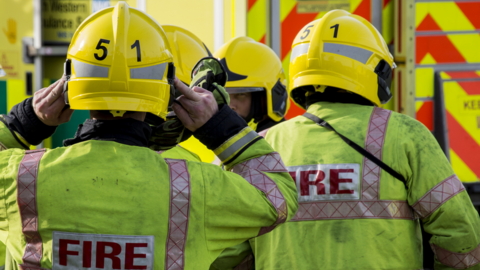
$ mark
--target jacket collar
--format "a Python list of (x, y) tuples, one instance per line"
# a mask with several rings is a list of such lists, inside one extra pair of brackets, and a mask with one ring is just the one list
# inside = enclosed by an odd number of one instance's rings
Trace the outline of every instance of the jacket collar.
[(70, 146), (74, 144), (90, 140), (111, 141), (117, 142), (123, 144), (134, 146), (148, 147), (148, 142), (152, 134), (152, 130), (150, 126), (144, 122), (132, 119), (110, 120), (99, 120), (87, 119), (84, 123), (79, 126), (74, 138), (65, 140), (64, 139), (63, 146)]

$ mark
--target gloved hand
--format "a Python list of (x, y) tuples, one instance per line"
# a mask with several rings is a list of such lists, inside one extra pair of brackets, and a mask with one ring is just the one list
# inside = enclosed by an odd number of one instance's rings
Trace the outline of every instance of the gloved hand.
[(192, 134), (189, 130), (185, 128), (183, 124), (173, 112), (170, 112), (167, 116), (167, 120), (156, 124), (152, 126), (152, 136), (149, 142), (149, 148), (155, 151), (162, 151), (170, 149), (180, 143), (188, 139)]
[[(207, 57), (202, 59), (197, 63), (192, 71), (192, 82), (190, 86), (192, 88), (195, 86), (201, 87), (212, 92), (218, 105), (225, 104), (229, 104), (230, 98), (224, 87), (227, 81), (227, 74), (219, 61), (214, 58)], [(192, 132), (185, 128), (183, 124), (173, 112), (170, 112), (167, 116), (167, 121), (155, 121), (155, 119), (149, 119), (149, 114), (147, 114), (146, 122), (153, 125), (152, 127), (153, 131), (149, 144), (149, 148), (156, 151), (167, 150), (188, 139), (192, 134)], [(176, 83), (183, 84), (178, 79), (174, 81)]]
[(229, 105), (230, 100), (229, 95), (226, 91), (224, 87), (228, 79), (227, 74), (224, 69), (221, 63), (216, 58), (210, 57), (205, 57), (200, 60), (195, 66), (192, 71), (192, 78), (190, 88), (197, 86), (205, 89), (213, 93), (218, 105), (226, 104)]

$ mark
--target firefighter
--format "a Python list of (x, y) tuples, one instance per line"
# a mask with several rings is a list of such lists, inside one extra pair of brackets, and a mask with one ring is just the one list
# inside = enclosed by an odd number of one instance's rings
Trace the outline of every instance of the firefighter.
[[(175, 74), (178, 79), (186, 85), (191, 85), (191, 73), (198, 61), (206, 57), (212, 56), (206, 45), (195, 35), (184, 28), (172, 25), (161, 25), (167, 36), (172, 54), (175, 67)], [(175, 158), (186, 159), (192, 161), (201, 161), (210, 163), (216, 159), (215, 154), (204, 145), (199, 142), (196, 138), (192, 136), (187, 140), (178, 144), (178, 139), (174, 136), (165, 137), (161, 133), (152, 135), (149, 147), (154, 150), (163, 151), (162, 156), (165, 158)], [(174, 95), (177, 97), (181, 94), (177, 91)]]
[[(6, 269), (68, 269), (89, 268), (116, 269), (206, 269), (223, 249), (269, 231), (292, 217), (297, 208), (295, 187), (278, 154), (225, 104), (216, 105), (213, 93), (198, 87), (191, 89), (174, 79), (172, 57), (164, 31), (151, 17), (121, 1), (114, 7), (104, 9), (92, 15), (79, 26), (72, 40), (65, 65), (66, 77), (14, 107), (8, 116), (3, 116), (0, 125), (0, 143), (10, 149), (0, 152), (1, 199), (4, 203), (0, 211), (0, 240), (7, 243), (12, 259)], [(223, 156), (227, 171), (210, 164), (163, 158), (147, 147), (151, 129), (143, 120), (147, 112), (163, 117), (167, 114), (172, 84), (183, 94), (171, 106), (185, 126), (203, 143)], [(75, 109), (90, 110), (91, 118), (78, 128), (75, 138), (65, 141), (65, 147), (53, 149), (23, 150), (51, 135), (59, 124), (67, 122)]]
[(267, 131), (266, 139), (283, 158), (298, 188), (299, 210), (292, 220), (277, 230), (252, 240), (257, 269), (423, 269), (421, 227), (431, 235), (430, 245), (435, 254), (435, 269), (480, 269), (480, 220), (464, 188), (435, 139), (425, 126), (410, 117), (379, 108), (393, 96), (390, 89), (394, 61), (380, 33), (365, 19), (342, 10), (335, 10), (308, 24), (298, 33), (293, 43), (289, 72), (289, 94), (297, 105), (306, 109), (307, 113), (280, 124)]
[(284, 117), (289, 109), (288, 94), (286, 87), (286, 80), (280, 59), (271, 48), (248, 37), (237, 37), (222, 46), (219, 50), (214, 53), (214, 56), (220, 60), (226, 70), (228, 76), (228, 80), (226, 84), (226, 89), (230, 96), (230, 107), (242, 117), (253, 128), (260, 132), (280, 122), (285, 121)]

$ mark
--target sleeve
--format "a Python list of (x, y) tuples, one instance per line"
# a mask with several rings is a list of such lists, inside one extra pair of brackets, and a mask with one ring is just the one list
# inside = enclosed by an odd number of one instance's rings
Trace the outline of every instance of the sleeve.
[[(403, 168), (402, 174), (407, 175), (408, 201), (421, 220), (425, 231), (432, 235), (430, 245), (435, 254), (435, 269), (480, 269), (480, 219), (463, 185), (455, 174), (449, 162), (431, 132), (422, 124), (412, 118), (403, 124), (403, 134), (410, 134), (398, 138), (406, 155), (398, 160), (399, 167)], [(401, 164), (408, 164), (408, 166), (401, 166)]]
[(249, 239), (271, 231), (277, 226), (287, 221), (293, 217), (298, 208), (296, 187), (280, 157), (265, 140), (253, 130), (233, 111), (227, 106), (223, 106), (217, 115), (193, 134), (223, 161), (227, 172), (216, 166), (206, 166), (202, 170), (205, 183), (205, 209), (206, 213), (205, 226), (208, 249), (221, 251), (228, 247), (239, 244)]
[(14, 106), (8, 115), (0, 115), (0, 151), (11, 148), (16, 148), (29, 149), (30, 145), (37, 145), (43, 140), (51, 136), (55, 131), (57, 127), (48, 126), (42, 123), (38, 118), (33, 110), (32, 103), (33, 98), (29, 98)]

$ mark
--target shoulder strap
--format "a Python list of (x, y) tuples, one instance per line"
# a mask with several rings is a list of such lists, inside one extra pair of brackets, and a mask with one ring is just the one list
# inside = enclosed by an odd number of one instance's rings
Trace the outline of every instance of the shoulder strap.
[(341, 137), (343, 141), (344, 141), (351, 147), (361, 154), (369, 159), (381, 168), (396, 178), (401, 181), (406, 185), (406, 181), (404, 177), (372, 154), (349, 139), (336, 131), (329, 123), (322, 119), (318, 117), (307, 112), (304, 112), (303, 116), (313, 121), (320, 126), (328, 129), (334, 132)]

